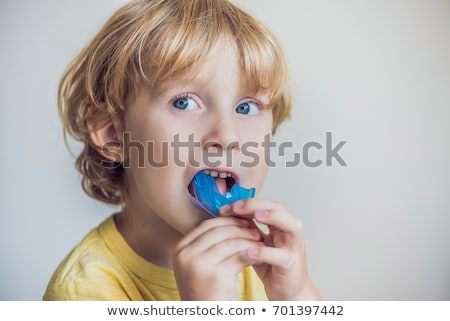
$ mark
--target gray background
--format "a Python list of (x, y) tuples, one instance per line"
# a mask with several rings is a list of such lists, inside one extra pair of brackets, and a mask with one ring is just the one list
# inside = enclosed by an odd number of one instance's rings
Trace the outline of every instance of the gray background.
[[(271, 0), (238, 0), (242, 5), (268, 25), (280, 39), (286, 51), (292, 76), (296, 108), (292, 120), (283, 126), (275, 138), (278, 142), (292, 141), (294, 146), (270, 173), (262, 195), (280, 201), (304, 221), (310, 273), (325, 298), (331, 300), (450, 300), (450, 125), (450, 1), (446, 0), (311, 0), (307, 1)], [(73, 166), (74, 160), (65, 147), (56, 110), (56, 89), (59, 78), (65, 67), (124, 0), (43, 0), (39, 1), (1, 0), (0, 5), (0, 103), (1, 176), (0, 229), (0, 300), (39, 300), (54, 269), (71, 248), (90, 230), (114, 210), (85, 196), (79, 185), (80, 179)], [(324, 145), (326, 132), (333, 132), (333, 144), (347, 140), (340, 153), (349, 166), (343, 168), (334, 162), (332, 166), (286, 168), (283, 164), (307, 142), (316, 141)], [(324, 150), (310, 153), (311, 160), (324, 159)]]

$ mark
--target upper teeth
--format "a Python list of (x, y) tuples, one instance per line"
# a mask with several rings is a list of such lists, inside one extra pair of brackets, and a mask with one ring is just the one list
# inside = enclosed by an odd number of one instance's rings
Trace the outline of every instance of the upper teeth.
[(218, 177), (223, 178), (232, 177), (232, 174), (228, 172), (219, 172), (212, 170), (206, 170), (204, 171), (206, 175), (209, 175), (213, 177)]

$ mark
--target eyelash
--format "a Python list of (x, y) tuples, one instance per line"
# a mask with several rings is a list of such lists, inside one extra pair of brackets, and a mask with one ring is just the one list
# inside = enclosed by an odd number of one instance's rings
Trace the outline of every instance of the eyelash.
[(171, 99), (170, 103), (172, 103), (173, 104), (176, 100), (185, 98), (189, 98), (195, 100), (196, 100), (193, 96), (192, 94), (188, 93), (184, 93), (180, 94)]
[[(261, 103), (258, 99), (247, 99), (249, 100), (245, 100), (236, 105), (237, 106), (244, 103), (251, 103), (256, 105), (259, 111), (263, 110), (265, 107), (265, 105)], [(179, 99), (185, 98), (189, 98), (192, 99), (196, 101), (192, 94), (188, 93), (184, 93), (180, 94), (171, 99), (170, 103), (172, 104)]]
[(256, 105), (260, 111), (264, 109), (264, 106), (259, 100), (255, 99), (251, 99), (247, 100), (239, 104), (246, 103), (251, 103)]

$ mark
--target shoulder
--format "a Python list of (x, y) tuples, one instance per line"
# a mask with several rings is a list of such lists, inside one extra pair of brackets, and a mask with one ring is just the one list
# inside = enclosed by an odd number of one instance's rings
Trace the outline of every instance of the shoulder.
[(108, 247), (102, 234), (102, 230), (107, 229), (113, 219), (111, 217), (106, 220), (98, 227), (89, 232), (82, 240), (65, 258), (60, 264), (54, 273), (49, 283), (43, 298), (45, 300), (66, 300), (113, 299), (121, 299), (124, 294), (119, 291), (121, 279), (125, 273), (121, 270), (121, 266), (115, 256)]

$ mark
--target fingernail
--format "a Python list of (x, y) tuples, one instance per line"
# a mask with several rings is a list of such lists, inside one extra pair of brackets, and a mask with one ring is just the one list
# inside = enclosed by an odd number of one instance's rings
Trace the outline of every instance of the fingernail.
[(255, 217), (260, 218), (264, 218), (268, 217), (269, 213), (269, 211), (267, 210), (256, 210), (255, 213)]
[(257, 258), (259, 256), (260, 250), (261, 249), (255, 248), (249, 248), (247, 252), (249, 257), (253, 258)]

